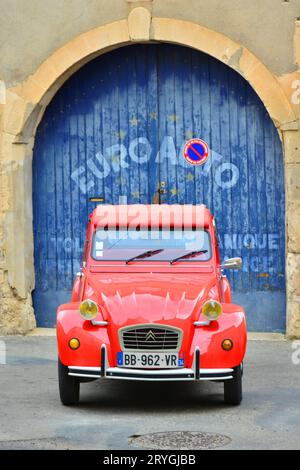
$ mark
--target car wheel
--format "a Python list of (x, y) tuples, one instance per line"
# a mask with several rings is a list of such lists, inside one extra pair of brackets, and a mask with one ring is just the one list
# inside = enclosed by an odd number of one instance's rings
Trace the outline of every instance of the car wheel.
[(69, 376), (68, 373), (68, 367), (61, 363), (61, 362), (58, 358), (58, 370), (59, 388), (60, 398), (62, 403), (67, 406), (72, 406), (77, 405), (79, 401), (80, 389), (80, 383), (77, 377)]
[(234, 370), (233, 375), (233, 379), (228, 380), (224, 381), (224, 400), (227, 404), (236, 406), (240, 404), (242, 400), (242, 368), (240, 364), (239, 366), (235, 367)]

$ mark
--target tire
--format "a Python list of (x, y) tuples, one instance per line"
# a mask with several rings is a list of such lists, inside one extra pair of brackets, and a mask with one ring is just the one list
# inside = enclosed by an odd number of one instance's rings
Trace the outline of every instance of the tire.
[(233, 379), (228, 380), (224, 381), (224, 399), (225, 403), (230, 404), (228, 405), (236, 406), (240, 404), (242, 400), (242, 368), (240, 364), (239, 366), (235, 367), (234, 370), (233, 375)]
[(80, 389), (80, 383), (77, 377), (73, 377), (68, 375), (68, 367), (61, 363), (61, 362), (58, 358), (58, 371), (59, 387), (60, 399), (63, 405), (68, 406), (74, 406), (79, 403)]

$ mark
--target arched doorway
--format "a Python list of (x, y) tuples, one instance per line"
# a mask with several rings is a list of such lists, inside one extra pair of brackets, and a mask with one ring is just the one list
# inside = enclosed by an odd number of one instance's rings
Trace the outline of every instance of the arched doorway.
[[(94, 60), (73, 75), (58, 92), (48, 107), (37, 131), (33, 163), (33, 197), (36, 287), (33, 296), (38, 323), (43, 326), (54, 325), (56, 305), (68, 299), (74, 275), (78, 270), (88, 214), (93, 207), (88, 201), (89, 195), (102, 195), (107, 203), (150, 203), (154, 201), (173, 203), (205, 203), (212, 211), (217, 219), (222, 257), (240, 255), (245, 259), (243, 273), (231, 274), (235, 300), (246, 306), (249, 329), (263, 331), (285, 331), (284, 258), (284, 196), (282, 151), (279, 136), (261, 101), (247, 82), (239, 75), (217, 60), (197, 51), (179, 46), (159, 44), (130, 46), (116, 50)], [(191, 167), (182, 157), (182, 145), (191, 137), (202, 137), (210, 147), (210, 157), (203, 167)]]

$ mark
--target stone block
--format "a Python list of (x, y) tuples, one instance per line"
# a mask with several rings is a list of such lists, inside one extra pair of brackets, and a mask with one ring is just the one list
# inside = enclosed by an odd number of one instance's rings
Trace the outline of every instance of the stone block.
[(285, 176), (286, 194), (287, 202), (288, 204), (293, 203), (300, 203), (300, 164), (295, 163), (291, 164), (287, 164), (285, 168)]
[(286, 131), (283, 133), (284, 147), (284, 155), (285, 163), (289, 164), (292, 163), (300, 163), (300, 132), (290, 131)]
[(149, 40), (150, 36), (151, 17), (151, 13), (147, 8), (141, 7), (137, 7), (132, 10), (129, 14), (128, 19), (128, 24), (130, 39), (133, 41), (145, 41)]
[(295, 302), (291, 302), (289, 301), (287, 305), (287, 337), (291, 339), (294, 338), (300, 338), (300, 303)]
[(287, 251), (293, 253), (300, 253), (300, 203), (288, 203), (286, 211), (287, 233), (286, 237), (287, 241)]

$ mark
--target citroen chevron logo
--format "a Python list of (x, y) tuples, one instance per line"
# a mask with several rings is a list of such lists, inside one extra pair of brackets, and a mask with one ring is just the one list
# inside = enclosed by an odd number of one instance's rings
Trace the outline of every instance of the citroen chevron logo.
[(152, 330), (148, 330), (150, 331), (146, 334), (145, 340), (148, 341), (155, 341), (156, 339), (155, 335)]

